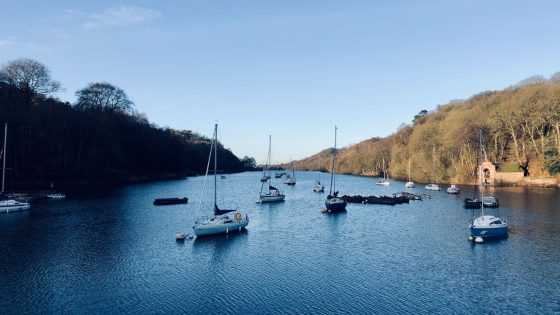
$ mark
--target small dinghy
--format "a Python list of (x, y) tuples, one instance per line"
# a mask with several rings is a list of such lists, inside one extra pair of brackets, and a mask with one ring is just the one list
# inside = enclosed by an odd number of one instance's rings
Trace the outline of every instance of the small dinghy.
[(188, 203), (188, 198), (184, 197), (185, 198), (159, 198), (154, 200), (153, 205), (167, 205), (184, 204)]

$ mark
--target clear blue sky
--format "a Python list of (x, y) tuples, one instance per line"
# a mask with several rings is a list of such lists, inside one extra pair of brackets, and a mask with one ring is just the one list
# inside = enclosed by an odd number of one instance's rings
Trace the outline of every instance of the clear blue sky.
[(442, 1), (438, 0), (414, 1), (286, 1), (246, 0), (57, 1), (0, 0), (0, 64), (21, 57), (36, 59), (49, 67), (54, 78), (62, 82), (66, 90), (56, 95), (60, 100), (74, 102), (74, 92), (92, 82), (107, 81), (125, 90), (136, 105), (136, 110), (146, 113), (150, 121), (162, 126), (192, 130), (207, 135), (211, 134), (214, 121), (219, 121), (222, 142), (238, 156), (250, 155), (263, 162), (267, 153), (268, 134), (272, 134), (274, 163), (302, 158), (333, 145), (333, 125), (339, 125), (339, 145), (346, 146), (374, 136), (388, 136), (403, 122), (408, 122), (422, 109), (430, 110), (453, 99), (466, 98), (481, 91), (504, 88), (536, 73), (548, 76), (560, 70), (560, 1)]

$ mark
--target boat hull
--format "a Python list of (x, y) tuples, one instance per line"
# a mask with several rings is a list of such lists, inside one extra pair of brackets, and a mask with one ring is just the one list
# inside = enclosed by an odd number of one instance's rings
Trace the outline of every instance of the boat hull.
[(65, 199), (65, 195), (50, 194), (52, 195), (47, 195), (47, 198), (56, 200)]
[(498, 226), (492, 227), (475, 227), (471, 226), (470, 231), (472, 236), (475, 237), (483, 237), (481, 238), (490, 237), (497, 237), (504, 236), (508, 233), (508, 228), (507, 224), (503, 224)]
[(432, 184), (434, 185), (429, 185), (425, 186), (425, 189), (428, 190), (437, 191), (441, 191), (441, 189), (438, 185)]
[(482, 205), (482, 202), (478, 200), (473, 200), (469, 198), (466, 198), (464, 201), (464, 208), (467, 209), (480, 209)]
[(405, 188), (414, 188), (416, 187), (415, 183), (411, 182), (407, 182), (405, 185)]
[(325, 206), (328, 213), (345, 212), (346, 210), (347, 202), (342, 199), (338, 198), (332, 198), (332, 199), (325, 201)]
[(248, 219), (242, 220), (231, 223), (226, 224), (212, 225), (204, 225), (194, 226), (194, 231), (197, 236), (207, 236), (223, 234), (237, 233), (242, 231), (249, 223)]
[(24, 203), (17, 202), (13, 203), (3, 205), (0, 205), (0, 212), (5, 213), (14, 212), (25, 211), (30, 209), (30, 204), (28, 203)]
[(154, 200), (153, 205), (167, 205), (184, 204), (188, 203), (188, 198), (184, 197), (185, 198), (159, 198)]
[(285, 199), (285, 195), (260, 195), (260, 201), (261, 203), (272, 202), (277, 202), (284, 201)]

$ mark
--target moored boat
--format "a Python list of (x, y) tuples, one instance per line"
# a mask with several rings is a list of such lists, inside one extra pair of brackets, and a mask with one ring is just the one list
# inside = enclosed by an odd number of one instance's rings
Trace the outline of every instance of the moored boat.
[(3, 163), (2, 170), (2, 185), (0, 193), (0, 212), (4, 212), (7, 213), (12, 212), (29, 210), (30, 206), (29, 202), (24, 202), (17, 200), (12, 196), (7, 196), (4, 194), (5, 182), (5, 177), (7, 153), (7, 139), (8, 125), (9, 124), (5, 123), (4, 136), (3, 154), (2, 163)]
[[(259, 195), (259, 202), (262, 203), (272, 202), (285, 201), (285, 195), (277, 188), (271, 185), (272, 180), (271, 180), (270, 176), (266, 176), (268, 177), (267, 181), (262, 183), (261, 188)], [(265, 175), (268, 170), (268, 164), (271, 163), (271, 135), (269, 135), (269, 144), (267, 162), (265, 166)], [(268, 191), (264, 192), (264, 186), (266, 182), (268, 186)], [(267, 182), (270, 180), (270, 183)]]
[(499, 207), (499, 202), (497, 198), (493, 196), (485, 196), (487, 197), (483, 197), (483, 201), (484, 207), (491, 208), (495, 208)]
[(323, 186), (319, 180), (316, 183), (316, 184), (313, 189), (314, 192), (324, 192), (324, 187), (325, 189), (324, 184)]
[(25, 202), (20, 202), (12, 199), (9, 199), (5, 200), (0, 200), (0, 212), (5, 212), (5, 213), (21, 211), (29, 210), (30, 206), (30, 204)]
[(412, 181), (411, 180), (411, 166), (410, 168), (411, 162), (410, 158), (409, 156), (408, 163), (408, 182), (405, 184), (405, 188), (415, 188), (416, 186), (416, 184)]
[[(474, 239), (478, 243), (483, 242), (484, 238), (506, 236), (508, 232), (508, 224), (506, 220), (490, 215), (485, 215), (484, 211), (486, 200), (491, 203), (498, 200), (494, 198), (492, 199), (485, 199), (484, 194), (484, 187), (480, 188), (481, 209), (481, 213), (479, 217), (474, 218), (474, 209), (473, 212), (473, 218), (469, 227), (470, 233), (470, 239)], [(479, 132), (480, 152), (480, 160), (482, 161), (483, 140), (482, 139), (482, 128)], [(483, 180), (482, 169), (480, 166), (479, 174), (481, 182)]]
[(465, 209), (480, 209), (482, 205), (482, 203), (479, 199), (475, 198), (471, 199), (472, 198), (465, 198), (464, 201), (464, 205), (463, 205)]
[(436, 184), (429, 184), (425, 186), (426, 191), (427, 190), (439, 191), (442, 189)]
[(47, 198), (56, 200), (65, 199), (65, 194), (59, 193), (54, 193), (50, 194), (47, 194), (46, 196)]
[(460, 189), (455, 185), (451, 185), (451, 186), (446, 189), (448, 190), (446, 190), (448, 194), (458, 194), (460, 193)]
[(182, 198), (158, 198), (153, 201), (153, 205), (167, 205), (184, 204), (188, 203), (188, 198), (186, 197)]
[(381, 180), (378, 180), (376, 183), (376, 185), (386, 186), (390, 186), (390, 182), (388, 181), (386, 165), (385, 164), (385, 159), (383, 159), (383, 177), (385, 177)]
[(329, 194), (325, 202), (325, 213), (333, 213), (342, 212), (346, 211), (346, 207), (347, 203), (343, 198), (338, 197), (338, 191), (336, 191), (335, 171), (336, 169), (336, 144), (337, 128), (335, 125), (335, 141), (333, 155), (333, 160), (331, 172), (331, 178)]
[[(211, 218), (204, 218), (198, 219), (193, 227), (194, 232), (198, 236), (206, 236), (220, 234), (227, 234), (236, 232), (240, 232), (249, 224), (249, 219), (247, 215), (244, 215), (240, 212), (236, 210), (226, 209), (220, 209), (217, 205), (217, 129), (218, 125), (215, 123), (214, 136), (212, 144), (214, 151), (214, 203), (213, 212), (214, 216)], [(199, 205), (199, 211), (202, 204), (202, 196)], [(208, 166), (213, 155), (210, 154)], [(207, 167), (205, 178), (206, 180), (208, 173), (208, 169)], [(201, 194), (204, 195), (204, 187)]]

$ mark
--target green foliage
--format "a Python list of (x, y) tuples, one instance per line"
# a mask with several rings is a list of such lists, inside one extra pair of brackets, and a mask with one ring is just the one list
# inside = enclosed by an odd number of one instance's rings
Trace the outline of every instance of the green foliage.
[(519, 165), (516, 163), (501, 163), (499, 166), (499, 167), (498, 171), (503, 172), (519, 172), (520, 170)]

